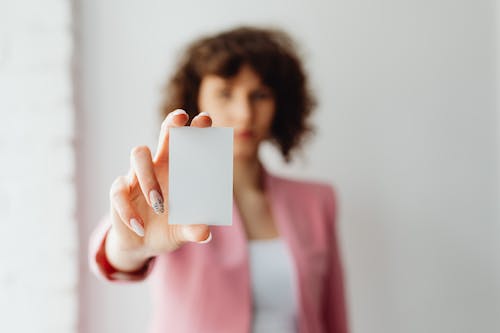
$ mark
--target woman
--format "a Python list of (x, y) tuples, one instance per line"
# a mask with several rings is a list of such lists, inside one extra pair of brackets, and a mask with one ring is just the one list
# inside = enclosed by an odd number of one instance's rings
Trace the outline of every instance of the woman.
[[(152, 332), (215, 332), (219, 333), (260, 332), (330, 332), (344, 333), (348, 331), (341, 262), (335, 229), (335, 201), (332, 187), (324, 183), (284, 178), (269, 173), (259, 160), (258, 150), (261, 143), (267, 139), (277, 145), (286, 161), (290, 161), (292, 153), (312, 130), (307, 121), (315, 103), (307, 88), (307, 80), (290, 38), (283, 32), (276, 30), (241, 27), (197, 40), (188, 47), (167, 87), (163, 112), (166, 117), (162, 124), (157, 151), (153, 155), (147, 146), (138, 146), (131, 151), (131, 166), (128, 175), (117, 178), (110, 189), (110, 213), (93, 233), (90, 243), (90, 265), (95, 274), (104, 279), (117, 282), (140, 281), (149, 276), (153, 281), (154, 310)], [(168, 185), (168, 150), (169, 128), (188, 125), (199, 127), (221, 126), (234, 128), (233, 226), (224, 227), (168, 225), (168, 209), (165, 205)]]

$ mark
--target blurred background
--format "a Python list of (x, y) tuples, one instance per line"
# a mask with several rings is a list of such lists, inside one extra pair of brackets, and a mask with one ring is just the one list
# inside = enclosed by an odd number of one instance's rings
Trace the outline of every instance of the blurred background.
[(266, 145), (260, 153), (272, 172), (295, 177), (327, 181), (335, 186), (339, 195), (339, 234), (345, 269), (350, 323), (354, 333), (449, 332), (500, 332), (500, 216), (499, 193), (500, 123), (498, 73), (498, 6), (494, 0), (378, 0), (325, 1), (313, 0), (196, 1), (0, 0), (0, 227), (0, 332), (145, 332), (151, 311), (148, 282), (115, 286), (97, 280), (87, 269), (87, 246), (89, 234), (109, 208), (108, 191), (113, 180), (128, 170), (130, 148), (144, 143), (155, 149), (161, 119), (158, 110), (161, 90), (183, 46), (196, 37), (238, 25), (249, 24), (282, 27), (297, 40), (314, 90), (320, 102), (313, 119), (319, 133), (291, 165), (284, 165), (274, 148)]

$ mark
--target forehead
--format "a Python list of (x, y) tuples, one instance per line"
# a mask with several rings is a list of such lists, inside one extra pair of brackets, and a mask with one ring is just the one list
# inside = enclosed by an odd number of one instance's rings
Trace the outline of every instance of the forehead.
[(260, 76), (250, 65), (244, 64), (240, 68), (234, 76), (226, 78), (218, 75), (213, 74), (209, 74), (203, 77), (203, 81), (206, 81), (206, 83), (230, 85), (239, 85), (252, 87), (257, 86), (263, 86), (262, 80)]

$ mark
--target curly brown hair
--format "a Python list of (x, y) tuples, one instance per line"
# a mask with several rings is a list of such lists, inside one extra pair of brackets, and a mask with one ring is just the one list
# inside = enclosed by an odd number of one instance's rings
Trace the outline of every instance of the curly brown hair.
[(161, 109), (163, 117), (177, 108), (185, 109), (191, 119), (199, 113), (198, 106), (198, 96), (201, 80), (206, 75), (213, 74), (226, 78), (230, 78), (236, 75), (242, 65), (247, 64), (259, 75), (263, 83), (272, 89), (276, 103), (276, 112), (271, 126), (270, 141), (279, 148), (285, 161), (290, 162), (291, 151), (301, 146), (305, 139), (314, 132), (314, 127), (308, 123), (308, 118), (316, 106), (316, 100), (308, 88), (307, 78), (301, 62), (297, 53), (295, 43), (288, 34), (278, 28), (262, 28), (242, 26), (210, 36), (206, 36), (196, 40), (187, 47), (180, 59), (175, 71), (168, 82), (164, 91), (164, 99)]

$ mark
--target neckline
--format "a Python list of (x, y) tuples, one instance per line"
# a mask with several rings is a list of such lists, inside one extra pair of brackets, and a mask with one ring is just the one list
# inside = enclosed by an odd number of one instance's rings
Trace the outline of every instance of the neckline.
[(281, 236), (278, 236), (278, 237), (262, 239), (249, 239), (248, 242), (252, 244), (261, 244), (266, 243), (264, 244), (273, 243), (282, 242), (283, 240)]

